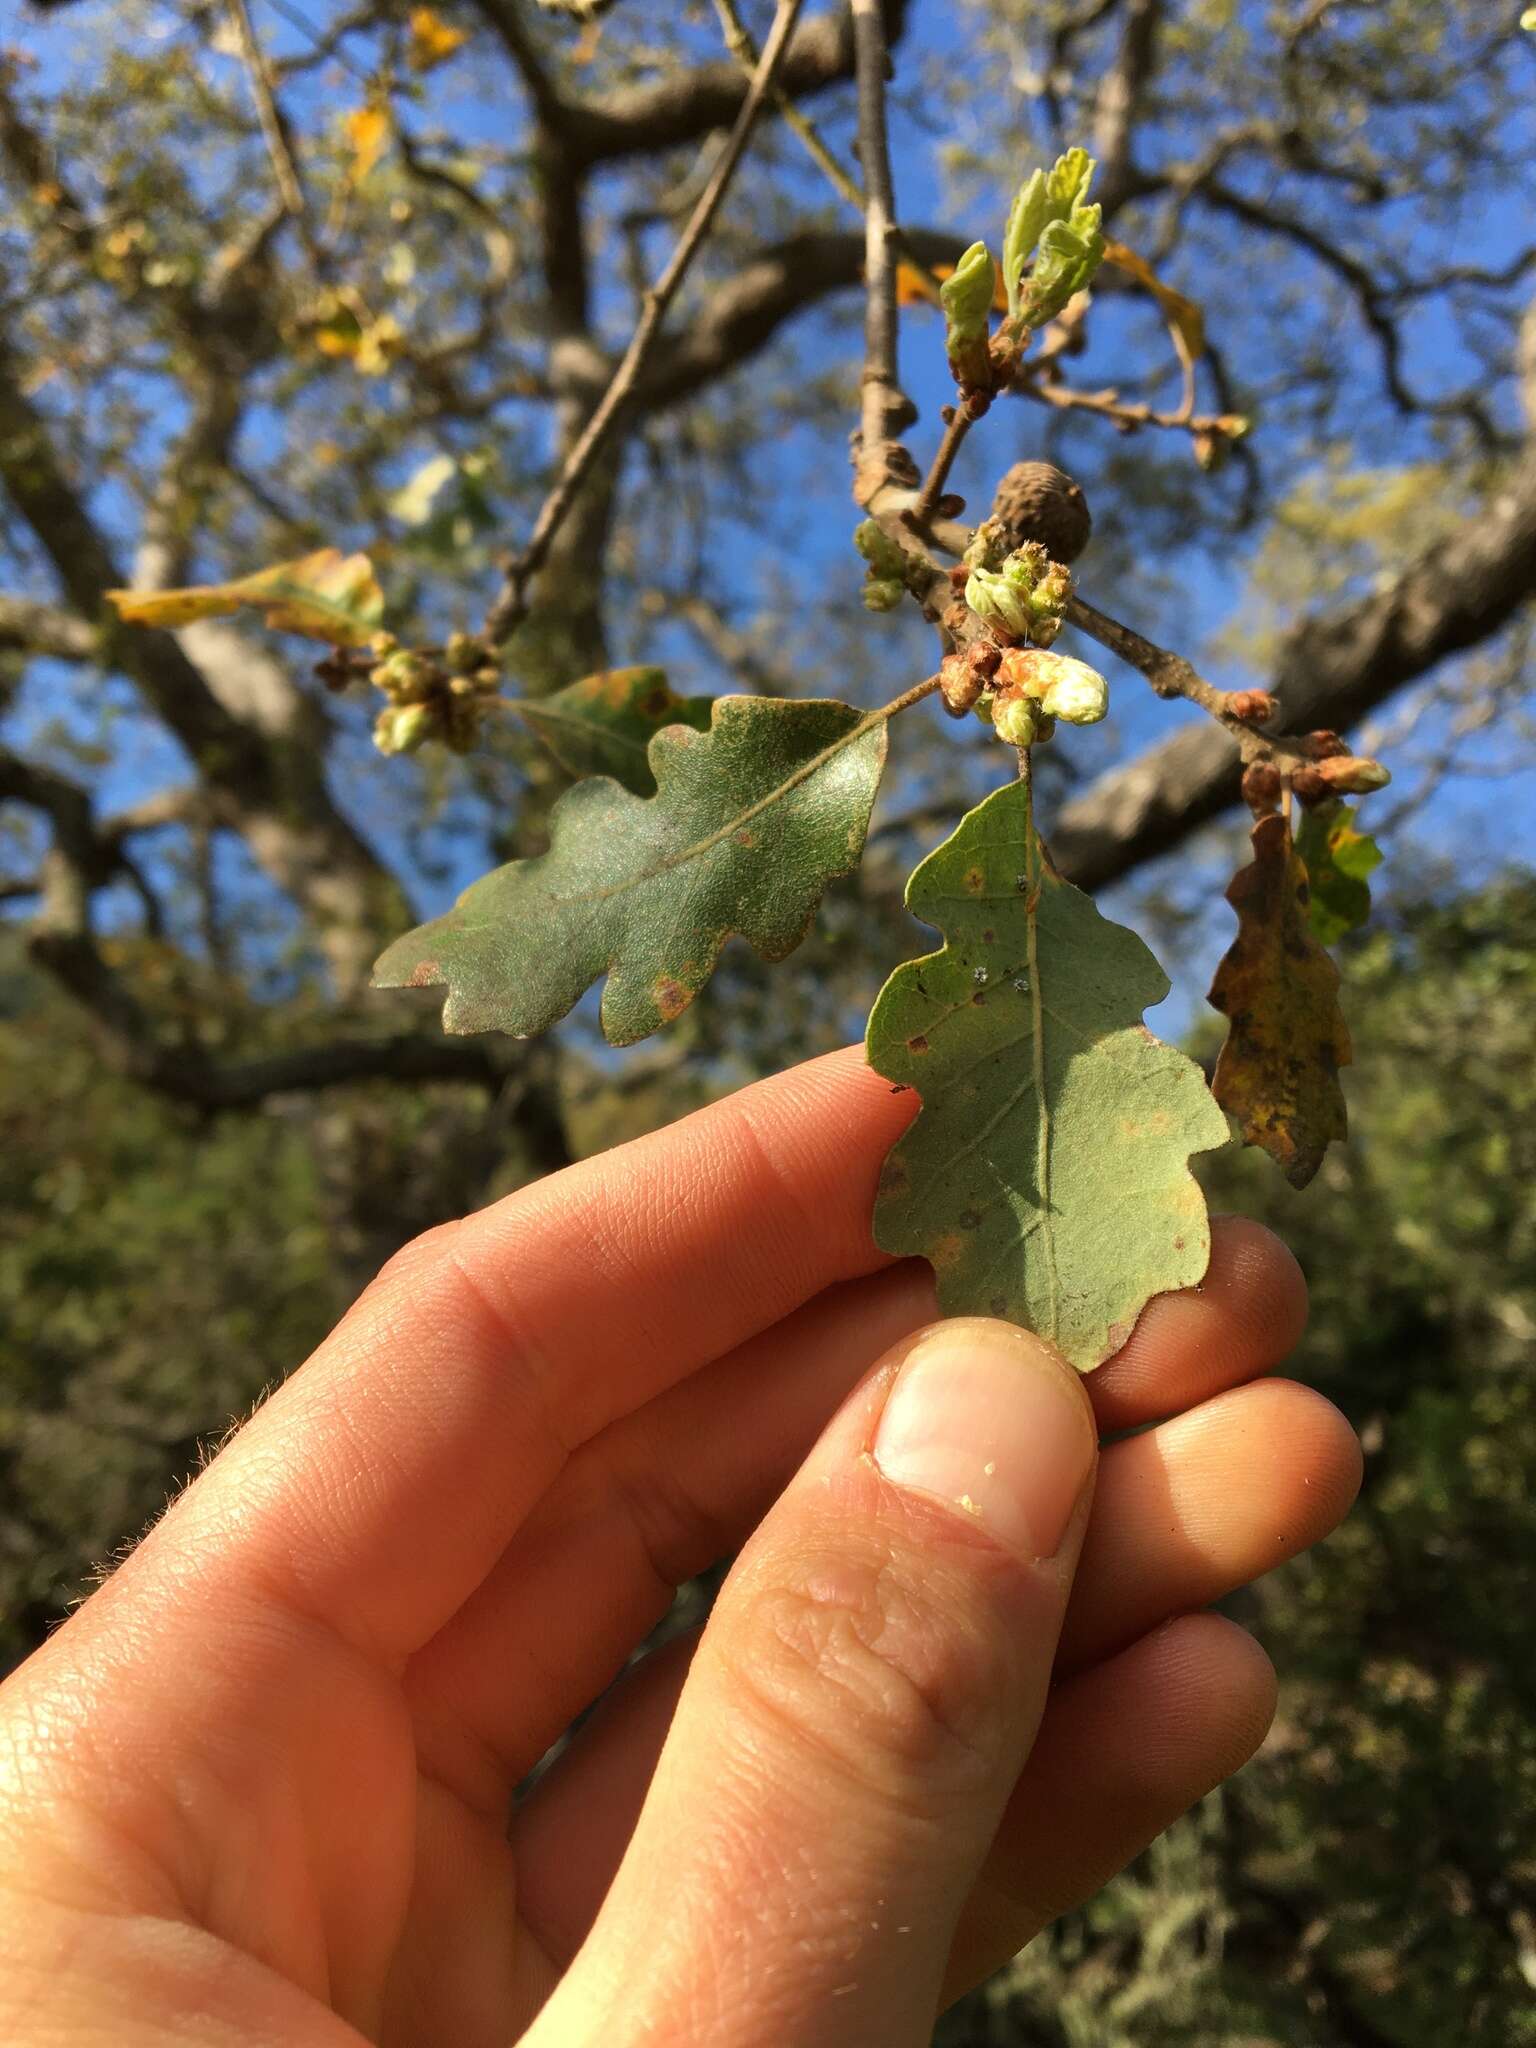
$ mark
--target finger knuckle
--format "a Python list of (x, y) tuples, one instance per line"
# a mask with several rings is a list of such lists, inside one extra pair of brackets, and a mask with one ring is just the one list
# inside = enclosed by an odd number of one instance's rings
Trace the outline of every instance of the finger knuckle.
[(990, 1773), (1000, 1746), (1007, 1678), (993, 1632), (961, 1601), (935, 1598), (936, 1589), (914, 1583), (882, 1559), (871, 1558), (810, 1565), (756, 1591), (754, 1624), (736, 1673), (761, 1712), (849, 1772), (883, 1783), (919, 1780), (933, 1791), (967, 1789)]

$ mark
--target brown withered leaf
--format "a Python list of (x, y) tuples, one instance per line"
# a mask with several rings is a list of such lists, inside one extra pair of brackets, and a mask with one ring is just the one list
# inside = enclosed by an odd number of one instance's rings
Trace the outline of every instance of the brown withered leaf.
[(1338, 1074), (1352, 1058), (1351, 1040), (1338, 1000), (1339, 972), (1310, 929), (1308, 873), (1295, 850), (1287, 820), (1277, 814), (1260, 819), (1252, 831), (1253, 863), (1240, 870), (1225, 893), (1238, 918), (1238, 933), (1216, 972), (1207, 1000), (1230, 1021), (1212, 1084), (1217, 1102), (1238, 1120), (1244, 1140), (1270, 1152), (1294, 1186), (1304, 1187), (1316, 1173), (1329, 1143), (1347, 1135), (1346, 1106)]

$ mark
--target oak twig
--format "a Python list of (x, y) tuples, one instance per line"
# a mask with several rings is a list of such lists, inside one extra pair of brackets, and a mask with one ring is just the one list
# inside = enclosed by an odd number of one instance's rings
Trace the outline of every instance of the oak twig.
[(1108, 418), (1125, 432), (1146, 426), (1185, 431), (1192, 435), (1237, 439), (1247, 424), (1232, 414), (1195, 414), (1184, 405), (1173, 411), (1155, 409), (1142, 401), (1122, 401), (1114, 388), (1090, 392), (1052, 380), (1027, 379), (1012, 386), (1019, 393), (1061, 410), (1089, 410)]
[(645, 295), (641, 314), (628, 346), (601, 400), (565, 461), (537, 517), (526, 547), (506, 565), (504, 586), (487, 616), (484, 635), (494, 646), (503, 643), (528, 612), (528, 585), (544, 562), (557, 533), (633, 391), (669, 307), (709, 231), (770, 91), (803, 0), (781, 0), (746, 96), (726, 144), (663, 273)]
[(910, 524), (921, 530), (926, 527), (936, 508), (961, 445), (978, 415), (963, 401), (945, 409), (946, 422), (945, 431), (909, 516)]
[(892, 475), (900, 431), (916, 417), (915, 409), (900, 387), (898, 373), (898, 316), (896, 292), (896, 215), (887, 134), (885, 101), (889, 59), (880, 0), (852, 0), (858, 107), (858, 143), (863, 175), (865, 230), (865, 358), (862, 383), (860, 441), (854, 490), (855, 502), (865, 507)]
[(229, 12), (254, 97), (262, 135), (285, 211), (296, 219), (304, 216), (306, 209), (302, 182), (289, 144), (285, 124), (274, 95), (270, 74), (245, 0), (228, 0)]
[(1183, 698), (1206, 712), (1236, 739), (1244, 764), (1254, 759), (1281, 760), (1300, 765), (1312, 759), (1298, 741), (1259, 731), (1252, 722), (1238, 717), (1232, 709), (1232, 694), (1221, 690), (1204, 678), (1184, 656), (1159, 646), (1074, 594), (1066, 601), (1065, 619), (1142, 673), (1161, 699)]
[[(862, 217), (865, 205), (863, 192), (823, 138), (817, 126), (781, 87), (776, 86), (771, 97), (775, 109), (840, 196)], [(734, 0), (714, 0), (725, 43), (749, 77), (757, 60), (757, 50), (749, 31), (742, 22)], [(940, 281), (915, 253), (898, 229), (896, 236), (897, 250), (923, 294), (935, 305), (939, 305)]]

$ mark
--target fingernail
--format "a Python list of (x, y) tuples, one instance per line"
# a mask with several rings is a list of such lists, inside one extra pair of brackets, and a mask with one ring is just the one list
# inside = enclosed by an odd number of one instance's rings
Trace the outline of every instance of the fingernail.
[(998, 1540), (1030, 1560), (1048, 1559), (1058, 1551), (1094, 1457), (1094, 1431), (1087, 1407), (1066, 1366), (1027, 1333), (987, 1319), (954, 1319), (921, 1336), (901, 1367), (877, 1428), (872, 1455), (886, 1478), (903, 1489), (938, 1498), (991, 1531)]

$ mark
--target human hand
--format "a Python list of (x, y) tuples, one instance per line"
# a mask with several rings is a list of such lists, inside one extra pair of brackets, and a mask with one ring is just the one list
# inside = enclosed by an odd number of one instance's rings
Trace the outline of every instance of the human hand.
[[(0, 2034), (7, 2042), (301, 2044), (704, 2044), (724, 2048), (925, 2043), (936, 2010), (1098, 1885), (1257, 1747), (1273, 1709), (1269, 1663), (1240, 1629), (1196, 1610), (1327, 1532), (1355, 1492), (1358, 1451), (1341, 1416), (1299, 1385), (1253, 1381), (1289, 1351), (1305, 1318), (1300, 1272), (1272, 1236), (1244, 1222), (1218, 1222), (1205, 1287), (1152, 1303), (1122, 1354), (1083, 1383), (1023, 1332), (979, 1320), (937, 1326), (928, 1270), (873, 1251), (867, 1221), (880, 1158), (913, 1112), (851, 1053), (814, 1062), (418, 1240), (394, 1259), (311, 1361), (258, 1412), (100, 1590), (0, 1690)], [(699, 1645), (670, 1645), (627, 1678), (506, 1825), (513, 1787), (622, 1666), (688, 1575), (746, 1543)], [(1102, 1451), (1094, 1484), (1094, 1437), (1171, 1417)]]

